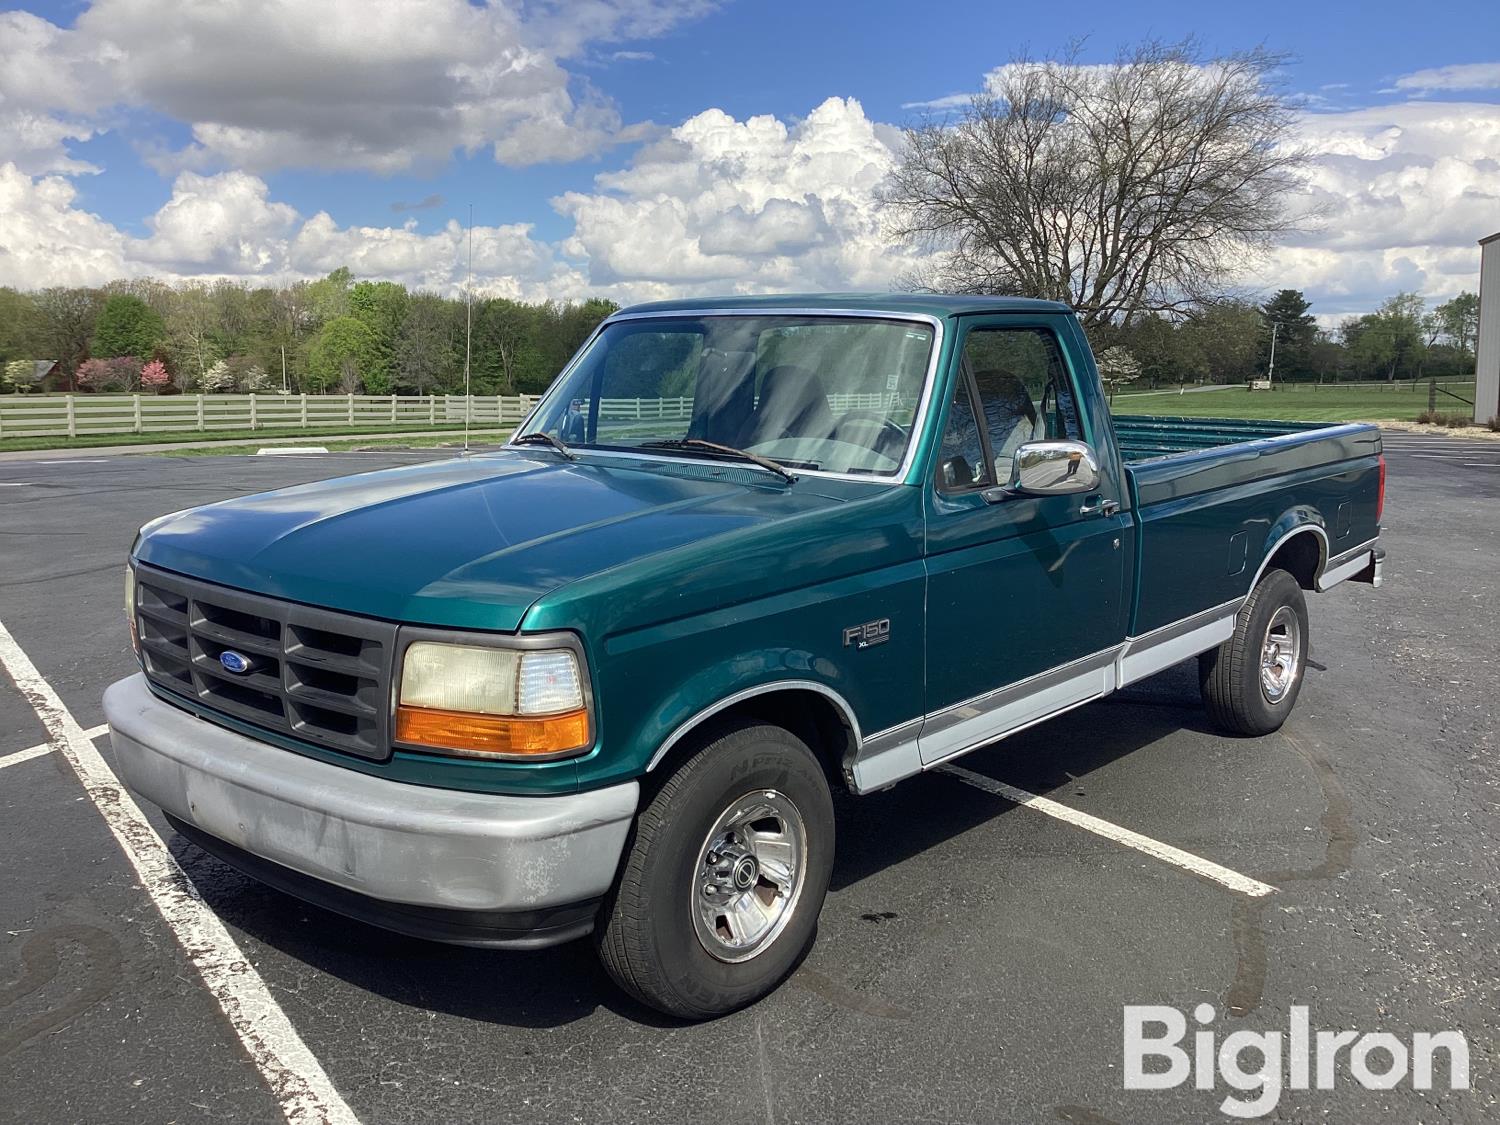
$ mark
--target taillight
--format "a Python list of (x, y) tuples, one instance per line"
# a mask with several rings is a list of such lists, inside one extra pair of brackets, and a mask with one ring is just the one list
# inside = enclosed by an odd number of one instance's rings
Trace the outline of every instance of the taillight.
[(1382, 520), (1385, 497), (1387, 471), (1386, 460), (1382, 451), (1378, 459), (1378, 489), (1376, 515), (1377, 525)]

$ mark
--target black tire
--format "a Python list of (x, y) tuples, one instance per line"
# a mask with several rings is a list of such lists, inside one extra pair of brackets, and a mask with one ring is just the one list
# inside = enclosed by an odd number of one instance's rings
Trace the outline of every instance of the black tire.
[[(720, 728), (706, 740), (704, 747), (669, 776), (637, 819), (623, 869), (602, 911), (595, 942), (604, 967), (621, 988), (646, 1005), (678, 1018), (702, 1020), (736, 1010), (771, 992), (793, 969), (812, 943), (832, 869), (835, 815), (825, 771), (805, 743), (785, 729), (763, 723)], [(805, 841), (797, 889), (784, 899), (792, 904), (785, 921), (742, 961), (726, 961), (710, 952), (711, 936), (699, 936), (698, 908), (711, 900), (704, 889), (708, 885), (730, 894), (756, 893), (762, 884), (740, 893), (732, 882), (710, 883), (714, 877), (703, 863), (710, 832), (724, 817), (769, 793), (784, 799), (800, 817)]]
[[(1225, 732), (1248, 736), (1266, 735), (1279, 729), (1290, 714), (1302, 686), (1309, 647), (1309, 624), (1304, 593), (1294, 577), (1284, 570), (1271, 569), (1264, 574), (1240, 610), (1232, 638), (1199, 657), (1200, 690), (1211, 722)], [(1262, 656), (1273, 622), (1277, 623), (1278, 637), (1287, 635), (1294, 623), (1297, 633), (1293, 655), (1275, 665), (1290, 671), (1279, 693), (1262, 683)]]

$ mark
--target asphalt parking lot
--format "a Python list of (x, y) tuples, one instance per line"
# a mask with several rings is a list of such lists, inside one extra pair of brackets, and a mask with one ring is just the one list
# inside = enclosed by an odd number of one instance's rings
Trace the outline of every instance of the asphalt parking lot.
[[(1389, 434), (1385, 588), (1348, 585), (1312, 598), (1313, 658), (1297, 710), (1282, 734), (1246, 742), (1209, 732), (1190, 664), (963, 759), (979, 780), (939, 772), (840, 806), (838, 859), (816, 949), (784, 988), (750, 1010), (701, 1026), (676, 1025), (627, 1001), (610, 986), (586, 942), (530, 955), (464, 950), (400, 938), (310, 908), (245, 880), (151, 820), (355, 1119), (362, 1121), (1065, 1122), (1086, 1125), (1218, 1120), (1227, 1090), (1121, 1088), (1123, 1005), (1214, 1006), (1214, 1032), (1287, 1030), (1292, 1005), (1306, 1005), (1313, 1028), (1395, 1032), (1462, 1030), (1470, 1046), (1471, 1090), (1362, 1089), (1342, 1066), (1333, 1090), (1284, 1091), (1270, 1121), (1492, 1121), (1499, 1117), (1500, 969), (1500, 707), (1500, 444)], [(63, 756), (48, 749), (43, 721), (12, 680), (0, 674), (0, 1113), (3, 1121), (272, 1121), (284, 1116), (285, 1089), (272, 1089), (137, 878), (101, 813)], [(100, 725), (103, 687), (134, 670), (121, 605), (122, 562), (136, 527), (155, 515), (241, 493), (438, 455), (433, 451), (306, 457), (112, 457), (0, 463), (0, 622), (82, 729)], [(1276, 888), (1255, 897), (997, 793), (985, 779), (1049, 799)]]

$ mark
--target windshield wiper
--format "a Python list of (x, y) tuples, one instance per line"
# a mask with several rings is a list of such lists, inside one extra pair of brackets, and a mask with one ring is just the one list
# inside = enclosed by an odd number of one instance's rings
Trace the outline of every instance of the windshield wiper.
[(511, 444), (517, 445), (542, 443), (547, 444), (569, 460), (577, 460), (577, 455), (559, 438), (544, 431), (533, 431), (511, 438)]
[(789, 483), (795, 483), (798, 478), (783, 466), (772, 460), (755, 453), (707, 440), (694, 438), (656, 440), (642, 443), (641, 448), (680, 449), (696, 449), (741, 459), (757, 465), (784, 478)]

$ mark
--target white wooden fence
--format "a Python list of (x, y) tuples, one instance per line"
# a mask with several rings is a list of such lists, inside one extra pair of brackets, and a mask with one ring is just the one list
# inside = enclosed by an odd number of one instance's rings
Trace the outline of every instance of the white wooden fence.
[[(429, 427), (462, 425), (465, 417), (464, 396), (250, 395), (100, 395), (0, 396), (0, 439), (197, 431), (399, 428), (417, 430)], [(476, 428), (502, 428), (518, 424), (536, 401), (535, 396), (474, 396), (469, 400), (470, 424)]]
[[(0, 395), (0, 438), (75, 437), (93, 435), (203, 431), (334, 429), (350, 430), (402, 428), (411, 430), (462, 425), (466, 416), (464, 396), (256, 395), (67, 395)], [(690, 420), (693, 399), (681, 398), (609, 398), (600, 401), (600, 416), (612, 420)], [(517, 425), (534, 406), (537, 396), (473, 396), (468, 399), (469, 421), (473, 428), (500, 429)], [(891, 404), (891, 396), (880, 394), (837, 394), (828, 396), (833, 410), (880, 409)]]

